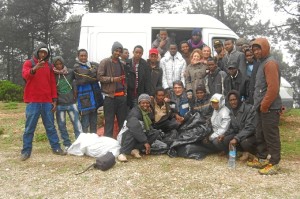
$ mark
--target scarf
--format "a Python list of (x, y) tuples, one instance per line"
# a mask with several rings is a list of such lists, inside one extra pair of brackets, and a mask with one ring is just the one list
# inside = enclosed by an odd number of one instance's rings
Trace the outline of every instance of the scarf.
[(64, 66), (63, 69), (59, 70), (54, 67), (53, 68), (54, 73), (60, 75), (64, 75), (68, 74), (68, 71), (66, 66)]
[(202, 46), (204, 45), (202, 44), (204, 44), (202, 40), (201, 40), (197, 43), (196, 44), (192, 42), (194, 41), (190, 40), (190, 42), (189, 42), (192, 48), (192, 49), (199, 48)]
[(139, 105), (140, 110), (141, 110), (144, 124), (145, 130), (149, 131), (150, 129), (150, 125), (151, 127), (152, 122), (149, 116), (149, 113), (141, 109), (141, 107)]
[(85, 62), (87, 63), (80, 62), (78, 58), (76, 58), (77, 63), (78, 63), (82, 65), (87, 66), (89, 68), (91, 68), (91, 63), (89, 62)]

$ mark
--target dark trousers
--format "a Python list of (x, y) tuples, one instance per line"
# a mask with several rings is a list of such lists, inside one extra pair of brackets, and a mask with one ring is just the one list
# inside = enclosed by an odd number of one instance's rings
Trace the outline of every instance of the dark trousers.
[(256, 154), (257, 153), (256, 146), (256, 138), (254, 134), (253, 136), (251, 136), (241, 141), (238, 146), (238, 150), (245, 151), (243, 152), (248, 152), (252, 154)]
[(121, 96), (119, 97), (115, 97), (113, 98), (109, 97), (105, 97), (104, 102), (104, 106), (103, 104), (105, 122), (104, 131), (104, 135), (109, 137), (113, 137), (113, 131), (115, 115), (117, 118), (119, 129), (121, 129), (125, 120), (127, 115), (127, 111), (126, 96)]
[[(138, 142), (138, 141), (129, 130), (123, 134), (121, 144), (120, 154), (130, 154), (133, 149), (137, 149), (141, 150), (145, 149), (144, 144), (145, 143)], [(150, 131), (150, 132), (146, 134), (147, 138), (147, 142), (151, 145), (157, 138), (159, 135), (159, 131), (153, 130), (155, 131)], [(143, 131), (142, 133), (144, 133)]]
[(280, 119), (279, 111), (271, 110), (270, 112), (264, 113), (259, 112), (257, 113), (258, 117), (258, 124), (256, 130), (257, 153), (257, 157), (262, 159), (266, 159), (269, 153), (271, 156), (269, 162), (274, 165), (279, 163), (281, 157), (280, 155), (281, 147), (279, 131), (279, 117)]

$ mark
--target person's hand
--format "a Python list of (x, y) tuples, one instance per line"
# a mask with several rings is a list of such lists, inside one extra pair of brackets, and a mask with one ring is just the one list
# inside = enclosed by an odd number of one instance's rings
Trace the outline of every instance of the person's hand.
[(170, 99), (166, 97), (165, 96), (164, 100), (166, 103), (170, 102)]
[(236, 146), (238, 142), (237, 143), (237, 139), (233, 138), (229, 143), (229, 145), (231, 145)]
[(123, 74), (122, 76), (116, 77), (113, 78), (113, 82), (120, 82), (120, 84), (125, 77)]
[(53, 106), (51, 110), (53, 112), (55, 112), (56, 111), (57, 103), (55, 100), (53, 103), (52, 101), (52, 106)]
[(175, 116), (176, 121), (180, 123), (181, 124), (184, 120), (184, 118), (177, 114)]
[(38, 63), (32, 68), (32, 72), (34, 73), (41, 68), (43, 68), (45, 63), (45, 61), (38, 61)]
[(223, 135), (219, 135), (217, 138), (219, 143), (223, 141), (225, 136)]
[(167, 41), (165, 40), (161, 40), (159, 46), (161, 48), (163, 48), (166, 44)]
[(145, 151), (146, 155), (150, 154), (150, 148), (151, 148), (149, 143), (145, 143), (144, 146), (145, 147)]

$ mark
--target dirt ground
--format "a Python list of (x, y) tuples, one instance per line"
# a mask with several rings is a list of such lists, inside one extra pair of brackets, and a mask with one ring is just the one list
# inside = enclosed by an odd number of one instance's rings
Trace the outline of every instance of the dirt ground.
[(227, 160), (226, 156), (211, 155), (200, 161), (180, 158), (171, 158), (166, 155), (154, 156), (144, 156), (139, 160), (130, 158), (128, 163), (117, 163), (113, 168), (105, 172), (98, 170), (92, 169), (80, 175), (74, 175), (96, 161), (93, 157), (78, 157), (69, 155), (65, 156), (59, 156), (52, 154), (48, 141), (42, 140), (43, 128), (38, 126), (37, 131), (39, 135), (33, 144), (33, 151), (30, 159), (24, 162), (19, 160), (22, 143), (21, 139), (24, 126), (24, 115), (22, 111), (23, 106), (18, 110), (3, 110), (0, 103), (1, 112), (0, 118), (0, 198), (6, 199), (17, 198), (103, 198), (111, 199), (116, 198), (149, 198), (153, 199), (164, 198), (180, 199), (191, 198), (294, 198), (300, 198), (300, 156), (284, 156), (280, 164), (281, 170), (278, 175), (270, 176), (263, 176), (258, 174), (257, 169), (247, 167), (244, 162), (237, 162), (236, 170), (232, 170), (227, 167)]

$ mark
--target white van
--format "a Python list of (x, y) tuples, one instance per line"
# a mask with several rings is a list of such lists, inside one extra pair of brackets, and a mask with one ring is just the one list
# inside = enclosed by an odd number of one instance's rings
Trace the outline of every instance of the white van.
[[(178, 45), (181, 41), (190, 39), (192, 30), (195, 28), (202, 28), (202, 36), (205, 44), (211, 47), (212, 53), (214, 52), (213, 45), (214, 40), (219, 39), (223, 41), (227, 38), (237, 39), (238, 37), (233, 31), (224, 24), (211, 16), (199, 14), (147, 14), (125, 13), (88, 13), (83, 16), (81, 24), (81, 29), (79, 46), (78, 50), (82, 48), (88, 51), (90, 61), (100, 62), (104, 58), (111, 56), (111, 49), (112, 45), (115, 41), (119, 41), (123, 46), (129, 50), (130, 54), (132, 54), (133, 48), (137, 45), (141, 45), (144, 49), (143, 59), (148, 59), (148, 53), (151, 48), (151, 44), (155, 40), (159, 30), (163, 28), (167, 30), (170, 35), (175, 35), (175, 41)], [(281, 83), (280, 94), (284, 103), (287, 108), (291, 108), (291, 104), (293, 104), (293, 98), (291, 92), (291, 86), (285, 79), (281, 78)]]
[(151, 48), (151, 44), (156, 38), (156, 36), (161, 28), (164, 28), (168, 31), (169, 35), (175, 35), (175, 41), (178, 45), (182, 40), (187, 40), (191, 38), (191, 33), (194, 28), (202, 28), (202, 34), (204, 43), (212, 48), (214, 39), (219, 39), (232, 38), (237, 39), (238, 37), (233, 31), (221, 22), (211, 16), (199, 14), (156, 14), (112, 13), (87, 13), (82, 18), (79, 48), (83, 48), (88, 51), (90, 60), (98, 62), (104, 58), (111, 56), (111, 49), (112, 45), (115, 41), (119, 41), (125, 49), (126, 47), (132, 55), (133, 49), (136, 45), (141, 45), (144, 49), (143, 59), (148, 59), (148, 53)]

